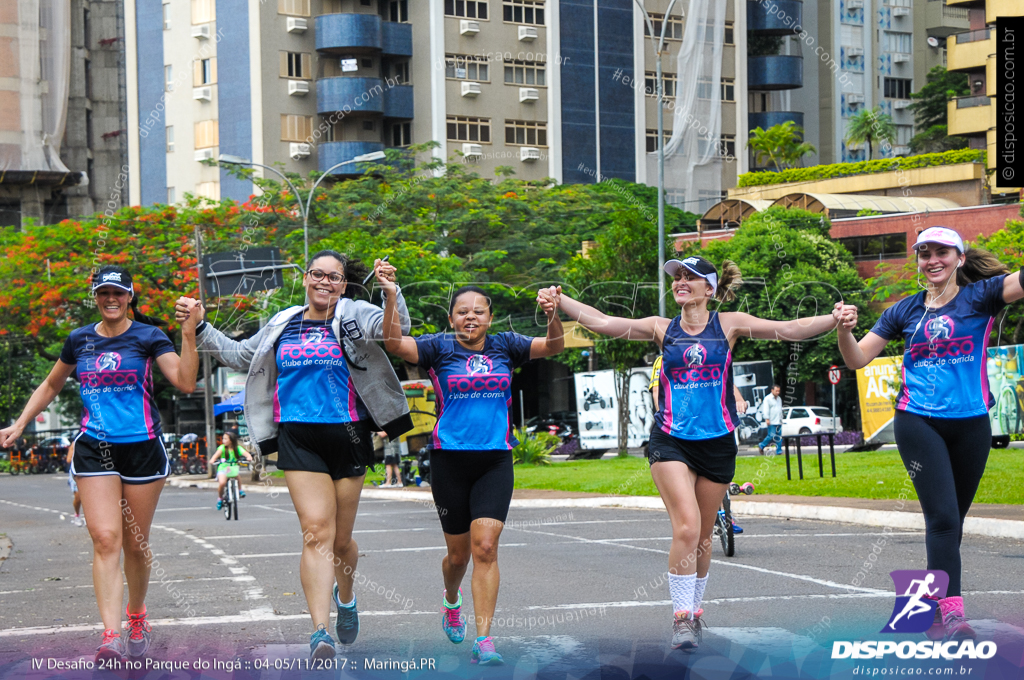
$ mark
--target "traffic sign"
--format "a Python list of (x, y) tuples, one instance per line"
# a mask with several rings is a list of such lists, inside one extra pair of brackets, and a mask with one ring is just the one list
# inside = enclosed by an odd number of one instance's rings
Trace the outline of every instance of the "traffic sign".
[(828, 375), (828, 379), (832, 385), (836, 385), (840, 380), (840, 370), (838, 366), (834, 365), (829, 367)]

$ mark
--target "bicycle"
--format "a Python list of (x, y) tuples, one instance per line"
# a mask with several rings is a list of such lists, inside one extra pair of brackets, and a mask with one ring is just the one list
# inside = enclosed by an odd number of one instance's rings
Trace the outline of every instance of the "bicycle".
[(238, 510), (240, 494), (239, 472), (241, 465), (239, 464), (227, 465), (227, 473), (228, 477), (223, 500), (223, 508), (226, 520), (230, 521), (231, 519), (238, 520)]
[(735, 555), (735, 534), (737, 528), (734, 523), (734, 519), (731, 513), (731, 506), (730, 495), (744, 494), (749, 495), (754, 492), (754, 485), (750, 483), (742, 484), (730, 483), (723, 498), (722, 507), (718, 513), (712, 535), (720, 537), (725, 555), (731, 557)]

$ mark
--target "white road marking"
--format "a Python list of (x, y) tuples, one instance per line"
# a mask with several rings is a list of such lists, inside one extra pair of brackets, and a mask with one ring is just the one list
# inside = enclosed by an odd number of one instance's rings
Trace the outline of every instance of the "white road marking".
[[(159, 581), (150, 580), (149, 585), (158, 585), (170, 583), (192, 583), (206, 581), (224, 581), (247, 582), (255, 580), (255, 577), (248, 575), (239, 575), (237, 576), (215, 577), (203, 577), (187, 579), (179, 579)], [(46, 590), (91, 588), (95, 587), (91, 584), (84, 584), (86, 585), (67, 586), (52, 588), (47, 588)], [(15, 594), (38, 591), (43, 589), (31, 589), (4, 591), (0, 591), (0, 595)]]
[[(925, 532), (911, 531), (906, 532), (892, 532), (884, 533), (880, 532), (862, 533), (793, 533), (771, 534), (742, 534), (744, 541), (749, 539), (760, 538), (816, 537), (837, 537), (880, 536), (923, 536)], [(671, 540), (671, 536), (660, 536), (656, 537), (634, 537), (610, 539), (600, 539), (605, 541), (614, 542), (637, 541), (666, 540)]]
[[(429, 546), (409, 548), (376, 549), (360, 550), (360, 554), (371, 553), (419, 552), (424, 551), (445, 550), (448, 548), (442, 544), (438, 546)], [(255, 554), (239, 554), (234, 557), (241, 559), (294, 556), (301, 556), (301, 551), (299, 552), (263, 553)], [(501, 544), (499, 548), (514, 547), (521, 547), (531, 545), (524, 543), (510, 543), (508, 544)]]

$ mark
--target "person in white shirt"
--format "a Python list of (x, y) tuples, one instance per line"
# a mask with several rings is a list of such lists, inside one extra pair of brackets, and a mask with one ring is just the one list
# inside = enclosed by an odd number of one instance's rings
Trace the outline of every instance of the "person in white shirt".
[(782, 414), (781, 385), (774, 384), (770, 393), (763, 400), (761, 408), (768, 430), (765, 439), (758, 444), (759, 452), (764, 455), (766, 449), (774, 441), (776, 449), (775, 455), (781, 455), (782, 441), (781, 433), (782, 423)]

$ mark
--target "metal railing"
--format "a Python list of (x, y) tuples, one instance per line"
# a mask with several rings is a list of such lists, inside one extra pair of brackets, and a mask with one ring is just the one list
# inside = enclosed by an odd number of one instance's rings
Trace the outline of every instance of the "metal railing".
[(991, 102), (990, 98), (986, 95), (980, 95), (982, 96), (959, 97), (955, 99), (957, 109), (968, 108), (982, 106), (989, 106)]
[(991, 28), (985, 28), (956, 34), (956, 43), (960, 44), (988, 40), (991, 34)]

